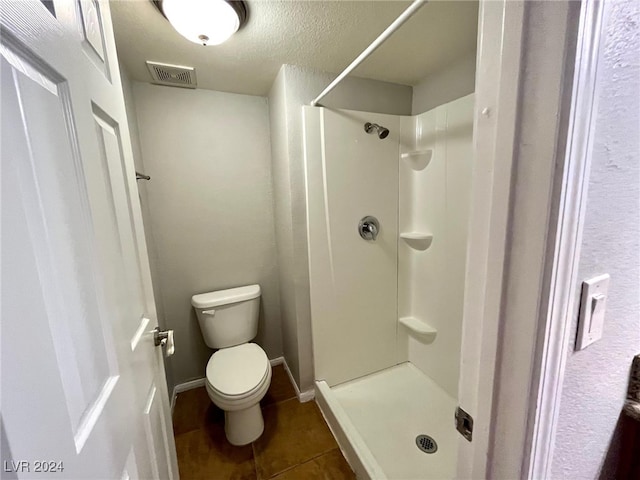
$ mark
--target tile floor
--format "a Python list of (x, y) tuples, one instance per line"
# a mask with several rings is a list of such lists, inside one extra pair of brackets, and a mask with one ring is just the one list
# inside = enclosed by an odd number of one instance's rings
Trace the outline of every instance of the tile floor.
[(332, 480), (354, 480), (355, 476), (339, 449), (315, 402), (299, 403), (283, 365), (274, 367), (270, 389), (261, 403), (265, 422), (265, 432), (254, 444), (236, 448), (227, 442), (224, 431), (224, 413), (212, 404), (204, 387), (178, 394), (174, 410), (173, 424), (181, 480), (201, 479), (218, 480), (228, 479), (241, 480), (250, 479), (307, 480), (319, 479)]

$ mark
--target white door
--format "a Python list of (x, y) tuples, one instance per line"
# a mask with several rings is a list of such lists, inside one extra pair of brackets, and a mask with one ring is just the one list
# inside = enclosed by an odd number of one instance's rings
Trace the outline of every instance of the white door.
[(25, 478), (178, 478), (161, 348), (154, 347), (153, 330), (157, 324), (131, 150), (108, 2), (62, 0), (44, 3), (36, 0), (0, 4), (1, 38), (2, 315), (1, 354), (2, 476)]

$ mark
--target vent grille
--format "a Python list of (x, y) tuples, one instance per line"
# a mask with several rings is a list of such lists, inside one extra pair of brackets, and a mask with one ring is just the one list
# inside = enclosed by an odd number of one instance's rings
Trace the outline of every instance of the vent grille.
[(174, 65), (165, 64), (148, 61), (146, 63), (154, 83), (162, 85), (189, 88), (196, 88), (197, 84), (196, 73), (194, 68)]

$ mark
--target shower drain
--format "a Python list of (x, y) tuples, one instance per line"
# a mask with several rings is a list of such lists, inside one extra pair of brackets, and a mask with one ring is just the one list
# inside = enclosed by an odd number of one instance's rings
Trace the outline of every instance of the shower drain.
[(431, 454), (436, 452), (438, 447), (436, 441), (431, 437), (427, 435), (422, 434), (417, 436), (415, 441), (418, 448), (425, 453)]

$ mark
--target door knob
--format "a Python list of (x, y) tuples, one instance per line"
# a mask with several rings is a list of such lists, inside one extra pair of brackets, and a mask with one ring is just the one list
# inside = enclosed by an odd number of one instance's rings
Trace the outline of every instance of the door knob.
[(160, 346), (165, 347), (165, 356), (167, 357), (173, 355), (175, 351), (174, 338), (174, 330), (166, 330), (162, 331), (157, 326), (154, 330), (154, 346)]

